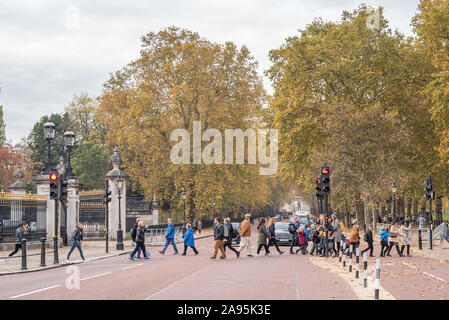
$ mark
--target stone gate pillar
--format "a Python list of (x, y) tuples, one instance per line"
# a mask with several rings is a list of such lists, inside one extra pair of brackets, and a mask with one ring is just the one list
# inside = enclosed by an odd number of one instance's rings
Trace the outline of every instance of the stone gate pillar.
[(152, 205), (152, 217), (153, 219), (152, 224), (154, 225), (158, 225), (159, 218), (158, 217), (159, 205), (158, 200), (156, 196), (156, 195), (153, 196)]
[(72, 233), (75, 229), (79, 221), (79, 184), (78, 179), (74, 178), (72, 179), (68, 179), (67, 206), (67, 236), (69, 240)]
[[(111, 202), (109, 202), (109, 239), (113, 240), (117, 240), (117, 232), (119, 224), (119, 210), (120, 212), (120, 216), (121, 228), (123, 232), (123, 240), (126, 240), (126, 232), (128, 232), (126, 225), (126, 186), (127, 174), (119, 168), (122, 162), (117, 146), (114, 149), (114, 153), (111, 157), (110, 162), (113, 166), (113, 169), (106, 174), (106, 179), (108, 180), (109, 188), (111, 192)], [(118, 180), (122, 180), (122, 187), (120, 193), (120, 202), (119, 197)], [(120, 203), (120, 211), (119, 208), (119, 201)]]
[(52, 239), (55, 229), (55, 221), (54, 217), (55, 207), (55, 201), (50, 199), (49, 189), (50, 183), (49, 174), (40, 173), (36, 178), (35, 181), (37, 185), (37, 194), (46, 196), (47, 201), (47, 205), (45, 210), (38, 210), (37, 214), (37, 218), (38, 224), (37, 228), (43, 230), (45, 229), (47, 234), (47, 239)]

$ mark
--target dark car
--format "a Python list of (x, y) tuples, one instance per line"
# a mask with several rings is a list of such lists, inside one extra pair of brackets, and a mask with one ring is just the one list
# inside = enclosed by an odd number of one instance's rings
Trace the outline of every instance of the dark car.
[(276, 222), (275, 225), (275, 236), (276, 240), (279, 245), (290, 245), (293, 240), (293, 235), (288, 231), (289, 223), (290, 222)]
[[(241, 240), (240, 233), (238, 236), (233, 238), (232, 241), (232, 245), (239, 245)], [(239, 232), (240, 227), (240, 223), (234, 222), (231, 223), (234, 229), (238, 232)]]

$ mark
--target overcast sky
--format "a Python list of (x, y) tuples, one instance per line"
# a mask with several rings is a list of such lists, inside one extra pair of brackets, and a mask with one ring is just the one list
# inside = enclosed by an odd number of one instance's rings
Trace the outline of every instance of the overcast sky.
[[(260, 74), (269, 67), (268, 51), (281, 45), (286, 37), (294, 35), (317, 17), (338, 22), (343, 10), (354, 10), (361, 2), (375, 7), (384, 6), (384, 14), (390, 22), (390, 27), (408, 35), (412, 34), (410, 22), (420, 0), (369, 0), (363, 1), (341, 0), (223, 0), (149, 1), (137, 0), (91, 1), (0, 0), (0, 104), (4, 106), (7, 138), (14, 143), (27, 136), (35, 122), (43, 115), (62, 112), (74, 94), (85, 91), (92, 95), (99, 95), (109, 73), (120, 69), (133, 59), (137, 58), (140, 50), (140, 36), (173, 25), (189, 29), (214, 42), (232, 41), (238, 45), (246, 45), (259, 63)], [(272, 92), (269, 81), (265, 78), (265, 85), (268, 92)]]

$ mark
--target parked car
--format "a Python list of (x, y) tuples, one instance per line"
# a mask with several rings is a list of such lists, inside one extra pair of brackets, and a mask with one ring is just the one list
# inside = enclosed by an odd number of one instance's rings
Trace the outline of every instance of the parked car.
[(275, 225), (275, 236), (276, 240), (279, 245), (290, 245), (293, 240), (293, 236), (288, 230), (289, 224), (291, 223), (287, 222), (276, 222)]
[(282, 220), (282, 219), (281, 215), (277, 214), (276, 216), (275, 214), (275, 219), (278, 221)]
[[(239, 235), (238, 236), (233, 238), (232, 241), (232, 245), (240, 245), (241, 238), (239, 233)], [(231, 223), (234, 229), (238, 232), (239, 232), (240, 227), (240, 223), (234, 222)]]

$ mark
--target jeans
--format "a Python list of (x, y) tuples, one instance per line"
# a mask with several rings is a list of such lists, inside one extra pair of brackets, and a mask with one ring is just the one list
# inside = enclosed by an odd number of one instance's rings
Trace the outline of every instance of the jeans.
[(197, 249), (193, 246), (189, 246), (185, 244), (184, 243), (184, 248), (183, 255), (186, 255), (187, 249), (189, 247), (193, 249), (191, 250), (193, 250), (195, 254), (199, 254), (198, 253)]
[(166, 241), (164, 247), (162, 251), (163, 252), (165, 253), (166, 249), (168, 248), (169, 244), (172, 244), (173, 248), (176, 253), (178, 253), (178, 250), (175, 243), (174, 239), (166, 239)]
[(361, 253), (362, 255), (369, 250), (370, 250), (370, 256), (374, 255), (373, 254), (373, 248), (374, 250), (373, 243), (371, 242), (367, 242), (368, 246), (367, 248), (361, 251)]
[(278, 252), (282, 252), (281, 251), (279, 248), (276, 240), (275, 237), (271, 237), (269, 240), (268, 245), (269, 248), (270, 246), (274, 245)]
[(147, 257), (146, 252), (146, 250), (144, 242), (139, 242), (141, 241), (137, 242), (136, 241), (136, 246), (135, 248), (131, 254), (131, 258), (133, 258), (133, 257), (139, 249), (141, 249), (145, 258)]
[(294, 235), (293, 234), (293, 239), (290, 245), (290, 250), (291, 254), (293, 251), (293, 247), (297, 244), (297, 240), (298, 241), (296, 236)]
[(80, 255), (83, 261), (84, 260), (86, 259), (84, 258), (81, 246), (81, 242), (76, 240), (72, 240), (72, 244), (71, 248), (68, 253), (67, 257), (67, 261), (68, 260), (71, 254), (75, 248), (75, 247), (78, 248), (78, 249), (80, 253)]
[(20, 248), (21, 250), (22, 246), (22, 245), (17, 243), (16, 242), (14, 251), (9, 254), (9, 258), (10, 257), (17, 253)]
[[(136, 247), (138, 248), (137, 255), (137, 259), (140, 259), (141, 257), (141, 251), (142, 253), (141, 247), (137, 247), (137, 244), (134, 242), (135, 249)], [(131, 250), (130, 254), (130, 256), (132, 252)]]

